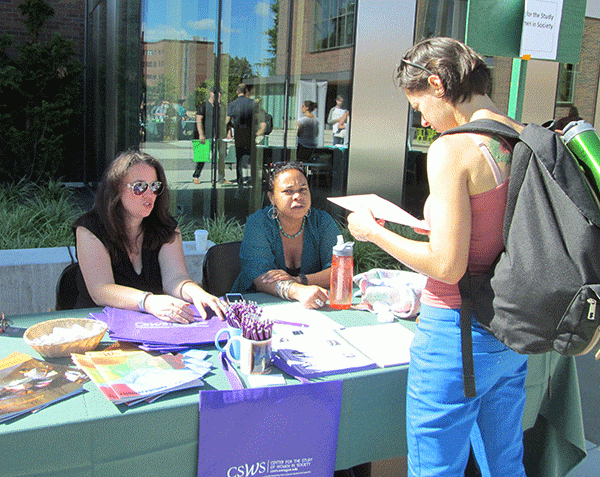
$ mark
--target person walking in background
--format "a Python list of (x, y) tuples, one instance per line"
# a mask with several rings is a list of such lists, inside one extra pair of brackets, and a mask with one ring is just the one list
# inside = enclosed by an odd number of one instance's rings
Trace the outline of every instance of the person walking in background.
[(333, 132), (333, 145), (344, 144), (347, 133), (347, 126), (349, 118), (349, 111), (343, 108), (342, 107), (344, 99), (340, 94), (336, 98), (336, 105), (330, 109), (328, 116), (327, 123), (332, 126)]
[[(525, 403), (525, 381), (528, 357), (512, 351), (472, 319), (473, 353), (477, 394), (475, 398), (465, 398), (462, 373), (460, 315), (461, 299), (458, 283), (467, 270), (476, 275), (489, 271), (496, 257), (504, 246), (502, 234), (512, 156), (512, 145), (502, 138), (488, 135), (463, 133), (441, 136), (430, 145), (427, 157), (427, 169), (430, 193), (425, 205), (424, 216), (430, 227), (428, 242), (421, 242), (402, 237), (379, 224), (369, 209), (364, 208), (347, 216), (349, 230), (357, 240), (372, 242), (412, 269), (429, 277), (422, 295), (420, 317), (411, 346), (407, 388), (406, 411), (409, 476), (452, 477), (464, 475), (471, 444), (483, 476), (524, 477), (522, 416)], [(430, 126), (440, 133), (478, 119), (493, 119), (521, 132), (524, 126), (502, 113), (488, 95), (492, 75), (483, 58), (469, 47), (451, 38), (430, 38), (417, 44), (406, 53), (396, 69), (396, 85), (404, 91), (412, 108), (421, 113), (423, 127)]]
[(236, 90), (237, 98), (228, 105), (226, 122), (228, 129), (228, 139), (231, 139), (231, 133), (233, 130), (233, 136), (236, 152), (236, 180), (239, 188), (243, 185), (243, 159), (246, 155), (249, 161), (251, 160), (255, 146), (256, 137), (261, 137), (264, 133), (265, 122), (259, 122), (257, 127), (258, 113), (257, 106), (254, 100), (248, 97), (249, 91), (245, 84), (240, 83)]
[(317, 140), (319, 133), (319, 125), (318, 120), (312, 113), (317, 107), (317, 103), (307, 100), (302, 103), (301, 110), (304, 115), (298, 120), (297, 125), (298, 129), (297, 134), (297, 160), (301, 162), (305, 162), (309, 160), (312, 153), (317, 146)]
[[(205, 144), (208, 140), (210, 149), (215, 136), (215, 131), (213, 130), (214, 112), (216, 88), (212, 87), (209, 92), (209, 96), (207, 100), (199, 104), (196, 113), (196, 133), (201, 144)], [(200, 184), (200, 176), (204, 166), (205, 162), (197, 162), (193, 175), (193, 183)], [(220, 103), (220, 92), (219, 94), (219, 99), (217, 103), (217, 108)]]

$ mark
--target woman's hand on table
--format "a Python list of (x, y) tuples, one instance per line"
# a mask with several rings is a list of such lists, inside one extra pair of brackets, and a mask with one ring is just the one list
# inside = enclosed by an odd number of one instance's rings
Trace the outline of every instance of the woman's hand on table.
[(299, 301), (305, 308), (312, 309), (318, 309), (324, 306), (328, 299), (329, 298), (327, 289), (314, 285), (303, 285), (295, 283), (290, 287), (289, 294), (290, 298)]
[(219, 298), (207, 292), (198, 286), (195, 286), (191, 293), (186, 289), (186, 291), (193, 299), (194, 304), (198, 310), (203, 320), (206, 320), (207, 316), (206, 307), (210, 308), (221, 321), (225, 321), (225, 313), (227, 306), (225, 302)]
[(150, 294), (145, 299), (144, 305), (147, 312), (152, 314), (161, 320), (171, 322), (186, 324), (194, 321), (194, 317), (188, 302), (168, 295), (158, 295)]
[(290, 280), (298, 282), (298, 278), (290, 275), (285, 271), (280, 269), (274, 269), (276, 270), (271, 270), (262, 275), (262, 282), (266, 284), (271, 283), (275, 283), (281, 281), (285, 281)]

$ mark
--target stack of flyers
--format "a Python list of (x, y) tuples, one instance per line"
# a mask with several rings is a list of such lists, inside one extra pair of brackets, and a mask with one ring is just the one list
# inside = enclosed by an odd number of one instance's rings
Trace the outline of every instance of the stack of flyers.
[(79, 393), (83, 390), (82, 385), (89, 380), (80, 370), (72, 367), (37, 360), (26, 354), (15, 352), (0, 360), (0, 422), (7, 421), (23, 414), (37, 411), (51, 404)]
[(107, 324), (110, 338), (114, 340), (141, 343), (140, 348), (149, 351), (169, 352), (183, 350), (193, 346), (208, 344), (213, 344), (217, 332), (226, 327), (227, 323), (217, 318), (212, 310), (207, 310), (208, 316), (207, 320), (203, 320), (195, 307), (191, 304), (190, 308), (194, 314), (196, 321), (186, 324), (162, 321), (151, 314), (109, 307), (105, 307), (101, 313), (91, 313), (90, 316)]
[(92, 380), (107, 399), (115, 404), (125, 403), (130, 406), (143, 402), (151, 402), (168, 393), (178, 390), (204, 386), (202, 377), (211, 370), (211, 364), (206, 359), (208, 352), (190, 349), (182, 353), (154, 355), (140, 349), (115, 349), (100, 351), (88, 352), (84, 355), (78, 354), (71, 354), (72, 359)]

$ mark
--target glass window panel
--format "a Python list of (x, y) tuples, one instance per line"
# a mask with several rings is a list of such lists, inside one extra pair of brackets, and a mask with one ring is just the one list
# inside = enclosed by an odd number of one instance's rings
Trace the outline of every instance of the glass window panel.
[[(173, 212), (197, 218), (223, 213), (243, 222), (248, 215), (264, 205), (268, 199), (265, 190), (268, 169), (273, 162), (302, 158), (298, 151), (298, 120), (305, 116), (300, 104), (308, 99), (319, 106), (312, 111), (319, 124), (316, 145), (304, 159), (316, 208), (329, 208), (326, 196), (344, 193), (343, 179), (333, 180), (333, 173), (343, 176), (347, 162), (350, 136), (348, 123), (335, 148), (333, 126), (326, 121), (337, 95), (343, 96), (342, 108), (350, 110), (352, 93), (351, 68), (356, 1), (351, 0), (295, 0), (291, 20), (294, 24), (294, 36), (288, 46), (289, 0), (142, 0), (142, 62), (143, 92), (141, 148), (158, 158), (164, 164), (173, 194)], [(250, 153), (237, 158), (236, 137), (239, 141), (242, 133), (226, 125), (227, 116), (236, 114), (230, 107), (237, 99), (236, 87), (241, 81), (248, 86), (247, 98), (251, 101), (254, 120), (251, 127)], [(209, 162), (196, 169), (193, 141), (200, 141), (199, 123), (204, 136), (211, 140)], [(257, 130), (267, 123), (266, 116), (272, 117), (273, 131), (263, 137), (256, 137)], [(212, 104), (211, 125), (207, 125), (207, 101)], [(211, 87), (221, 91), (221, 100), (211, 97)], [(312, 42), (303, 42), (302, 38), (312, 38)], [(294, 56), (288, 57), (289, 45)]]
[[(212, 162), (196, 164), (193, 141), (199, 141), (198, 126), (196, 122), (197, 107), (208, 99), (208, 91), (214, 84), (216, 58), (215, 53), (217, 0), (145, 0), (143, 7), (143, 50), (152, 61), (147, 61), (143, 73), (145, 89), (145, 128), (140, 148), (158, 158), (165, 168), (169, 185), (172, 192), (172, 211), (176, 214), (184, 214), (189, 217), (211, 216), (211, 189), (215, 171)], [(215, 130), (214, 149), (211, 142), (211, 155), (218, 156), (219, 137), (223, 132)], [(212, 134), (206, 131), (206, 137), (210, 138)]]
[(329, 23), (323, 22), (315, 23), (314, 34), (314, 50), (322, 50), (327, 48), (327, 24)]
[(557, 89), (557, 103), (566, 104), (572, 104), (574, 92), (576, 69), (574, 64), (563, 64), (565, 63), (559, 65), (559, 69)]
[(352, 14), (348, 16), (346, 22), (346, 30), (345, 34), (344, 45), (352, 45), (353, 41), (354, 29), (354, 15)]
[(345, 17), (342, 16), (337, 19), (336, 18), (336, 22), (335, 45), (333, 46), (341, 46), (344, 44), (345, 34), (344, 36), (345, 30)]

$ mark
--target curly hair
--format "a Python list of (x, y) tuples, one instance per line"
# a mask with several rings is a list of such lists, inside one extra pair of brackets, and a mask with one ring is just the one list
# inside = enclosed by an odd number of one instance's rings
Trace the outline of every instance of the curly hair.
[(274, 183), (278, 175), (284, 172), (291, 170), (296, 170), (300, 172), (306, 179), (306, 175), (303, 166), (300, 162), (293, 162), (281, 163), (277, 164), (272, 170), (269, 176), (268, 183), (268, 191), (273, 193), (274, 189)]
[(163, 185), (163, 192), (157, 196), (151, 214), (143, 219), (142, 224), (145, 236), (144, 246), (153, 249), (159, 248), (165, 243), (171, 242), (176, 235), (177, 222), (169, 212), (170, 198), (165, 172), (160, 162), (151, 155), (134, 150), (120, 153), (109, 166), (98, 188), (93, 209), (98, 215), (108, 234), (110, 252), (127, 249), (128, 240), (125, 228), (125, 219), (121, 196), (125, 178), (131, 167), (140, 164), (145, 164), (155, 169), (158, 179)]
[(438, 75), (444, 87), (444, 98), (448, 99), (452, 104), (458, 104), (470, 100), (473, 95), (488, 95), (491, 84), (491, 73), (483, 58), (468, 46), (452, 38), (436, 37), (423, 40), (409, 49), (395, 70), (395, 81), (398, 87), (411, 92), (422, 91), (428, 89), (428, 79), (430, 75)]

